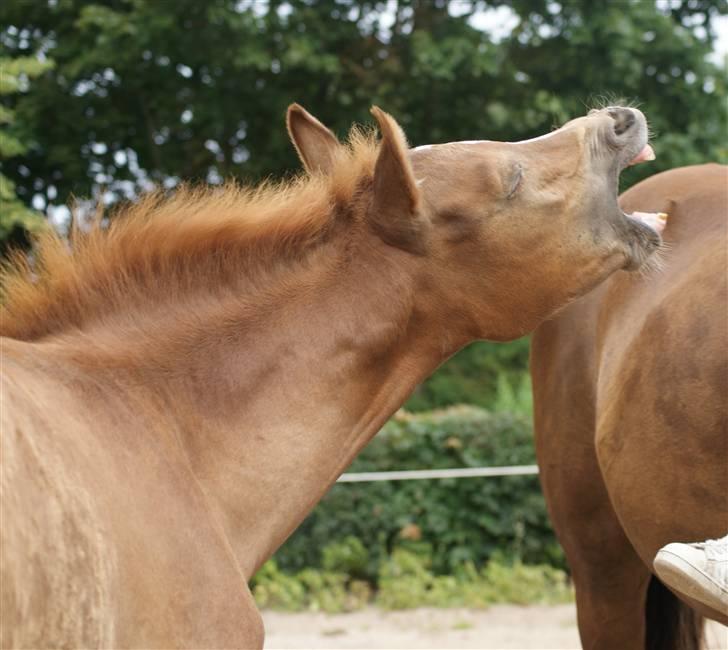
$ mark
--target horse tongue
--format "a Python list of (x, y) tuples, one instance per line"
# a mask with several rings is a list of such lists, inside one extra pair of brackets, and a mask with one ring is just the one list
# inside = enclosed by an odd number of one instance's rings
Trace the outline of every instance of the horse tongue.
[(654, 151), (650, 145), (646, 144), (642, 150), (629, 162), (629, 165), (634, 165), (643, 162), (650, 161), (655, 159), (655, 155)]

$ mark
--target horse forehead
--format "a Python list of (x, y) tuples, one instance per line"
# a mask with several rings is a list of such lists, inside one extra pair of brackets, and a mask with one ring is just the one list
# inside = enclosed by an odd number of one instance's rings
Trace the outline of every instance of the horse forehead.
[(422, 145), (409, 150), (410, 158), (414, 165), (416, 172), (439, 170), (444, 165), (456, 165), (461, 171), (488, 159), (495, 162), (504, 151), (503, 147), (504, 143), (490, 140), (467, 140), (444, 143)]

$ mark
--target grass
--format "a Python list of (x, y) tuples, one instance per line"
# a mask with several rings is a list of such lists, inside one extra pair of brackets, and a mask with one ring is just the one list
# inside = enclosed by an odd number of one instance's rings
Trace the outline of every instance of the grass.
[(469, 621), (461, 620), (462, 621), (457, 621), (450, 627), (454, 630), (466, 630), (470, 629), (474, 627), (473, 623)]

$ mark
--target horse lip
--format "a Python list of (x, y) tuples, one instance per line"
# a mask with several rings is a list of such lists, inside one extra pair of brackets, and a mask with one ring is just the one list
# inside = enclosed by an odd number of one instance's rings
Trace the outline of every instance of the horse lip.
[[(647, 123), (639, 111), (638, 129), (620, 153), (620, 159), (615, 181), (615, 200), (618, 204), (619, 186), (619, 178), (622, 171), (630, 165), (655, 160), (654, 152), (648, 141)], [(633, 226), (637, 228), (636, 234), (641, 232), (649, 237), (634, 237), (640, 241), (632, 242), (643, 249), (658, 249), (662, 242), (661, 234), (656, 230), (638, 219), (632, 217), (619, 207), (619, 212), (624, 219)]]
[(626, 256), (626, 262), (623, 269), (629, 271), (635, 271), (639, 269), (650, 260), (662, 246), (662, 237), (658, 232), (646, 224), (632, 217), (620, 209), (625, 222), (628, 226), (628, 233), (624, 240), (624, 252)]
[[(623, 149), (620, 153), (619, 168), (619, 172), (632, 165), (650, 161), (655, 159), (654, 151), (649, 144), (647, 125), (643, 118), (639, 125), (638, 130), (630, 140), (625, 145)], [(643, 157), (642, 158), (642, 154), (647, 154)]]
[(629, 251), (628, 256), (630, 260), (625, 268), (632, 269), (637, 269), (654, 253), (662, 246), (662, 237), (659, 232), (640, 220), (631, 216), (620, 207), (618, 201), (618, 182), (619, 174), (617, 174), (617, 183), (615, 183), (615, 195), (614, 199), (617, 204), (617, 212), (627, 227), (626, 233), (623, 231), (623, 240)]
[(649, 143), (646, 143), (636, 156), (630, 160), (627, 164), (627, 166), (631, 166), (645, 162), (654, 161), (656, 157), (653, 149)]
[(632, 224), (636, 224), (641, 230), (645, 231), (650, 234), (652, 240), (657, 239), (655, 245), (659, 246), (662, 240), (661, 234), (654, 228), (640, 220), (631, 216), (631, 215), (622, 210), (620, 210), (624, 218), (628, 220)]
[(626, 168), (635, 164), (639, 164), (650, 160), (654, 160), (654, 152), (650, 146), (650, 151), (653, 157), (647, 157), (643, 159), (635, 161), (649, 144), (646, 129), (644, 129), (633, 138), (624, 148), (620, 153), (619, 158), (619, 170), (620, 174)]

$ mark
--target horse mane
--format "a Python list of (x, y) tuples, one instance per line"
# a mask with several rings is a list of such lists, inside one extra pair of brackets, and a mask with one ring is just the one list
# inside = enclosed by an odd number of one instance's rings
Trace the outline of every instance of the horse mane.
[(50, 229), (37, 237), (31, 257), (14, 251), (0, 271), (0, 335), (32, 341), (77, 327), (157, 296), (170, 296), (197, 287), (210, 292), (257, 270), (304, 259), (309, 251), (326, 238), (337, 221), (352, 215), (346, 208), (355, 199), (365, 180), (372, 177), (378, 148), (374, 134), (354, 127), (345, 146), (340, 146), (332, 174), (299, 175), (286, 181), (264, 183), (251, 189), (231, 182), (221, 187), (181, 187), (169, 198), (158, 192), (149, 193), (136, 203), (119, 209), (108, 228), (97, 227), (66, 240)]

